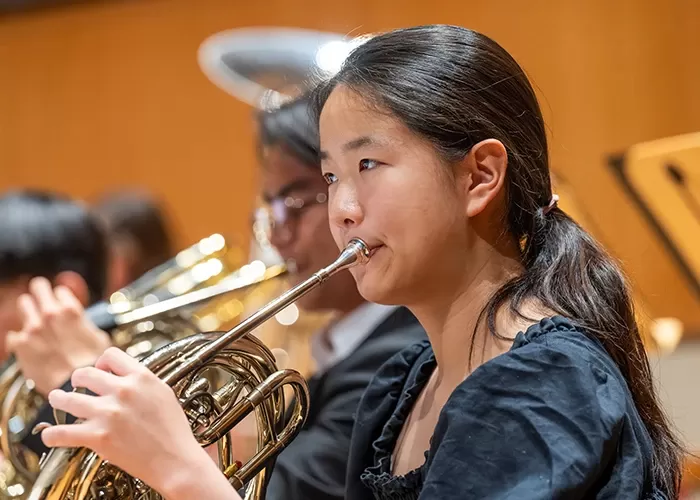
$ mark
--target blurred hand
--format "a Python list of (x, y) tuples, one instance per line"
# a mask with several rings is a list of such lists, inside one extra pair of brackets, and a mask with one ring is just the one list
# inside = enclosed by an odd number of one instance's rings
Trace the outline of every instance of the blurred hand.
[(46, 278), (33, 278), (29, 285), (29, 293), (19, 297), (17, 306), (23, 319), (22, 331), (9, 333), (6, 340), (7, 350), (15, 355), (19, 367), (26, 378), (33, 381), (38, 392), (45, 396), (53, 389), (61, 387), (70, 377), (71, 373), (77, 368), (92, 365), (95, 361), (111, 344), (109, 335), (95, 327), (88, 319), (80, 302), (67, 287), (59, 286), (53, 289), (51, 284)]
[(168, 498), (211, 498), (239, 498), (207, 453), (196, 441), (186, 417), (172, 389), (136, 360), (117, 348), (108, 348), (93, 367), (78, 368), (72, 375), (72, 385), (92, 391), (96, 396), (59, 390), (49, 393), (49, 402), (55, 408), (69, 413), (82, 420), (80, 424), (51, 426), (42, 432), (43, 442), (50, 447), (86, 447), (96, 452), (101, 457), (132, 475), (139, 478)]

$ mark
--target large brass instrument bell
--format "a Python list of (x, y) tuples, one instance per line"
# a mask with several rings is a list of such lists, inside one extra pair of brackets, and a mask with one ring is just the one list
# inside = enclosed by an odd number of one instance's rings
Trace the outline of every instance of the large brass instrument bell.
[[(98, 325), (110, 332), (113, 344), (137, 358), (143, 358), (158, 348), (201, 331), (195, 317), (199, 307), (209, 299), (251, 286), (282, 274), (285, 270), (281, 264), (266, 265), (260, 262), (252, 269), (249, 263), (233, 271), (240, 264), (243, 253), (229, 247), (222, 235), (215, 234), (178, 253), (176, 257), (152, 270), (128, 286), (112, 295), (109, 302), (97, 304), (87, 310), (88, 316), (95, 318)], [(4, 456), (0, 469), (0, 500), (25, 498), (39, 472), (39, 457), (21, 445), (20, 441), (29, 429), (25, 425), (33, 420), (45, 399), (33, 389), (33, 382), (24, 378), (15, 363), (9, 363), (0, 375), (0, 448)]]
[(39, 457), (15, 443), (24, 427), (23, 423), (31, 420), (44, 400), (33, 389), (31, 382), (26, 384), (15, 362), (9, 360), (0, 375), (0, 392), (2, 399), (0, 409), (0, 440), (3, 456), (0, 465), (0, 500), (17, 499), (25, 498), (32, 483), (31, 476), (33, 471), (37, 471), (39, 466)]
[[(253, 330), (338, 272), (369, 260), (370, 252), (365, 243), (356, 239), (351, 241), (334, 262), (270, 302), (229, 331), (197, 334), (164, 346), (141, 361), (172, 388), (179, 400), (199, 443), (205, 447), (217, 442), (221, 470), (236, 490), (245, 489), (246, 500), (264, 498), (269, 468), (277, 455), (295, 436), (302, 426), (308, 413), (308, 389), (304, 379), (297, 371), (286, 369), (279, 370), (271, 351), (252, 335)], [(161, 497), (145, 484), (103, 461), (93, 452), (85, 448), (73, 449), (56, 448), (49, 454), (29, 496), (29, 500), (155, 499)], [(244, 464), (235, 461), (226, 435), (251, 412), (255, 412), (258, 428), (258, 445), (256, 454)], [(215, 388), (210, 383), (207, 375), (210, 370), (224, 372), (229, 379)], [(295, 396), (289, 418), (285, 423), (285, 400), (284, 389), (291, 386)]]

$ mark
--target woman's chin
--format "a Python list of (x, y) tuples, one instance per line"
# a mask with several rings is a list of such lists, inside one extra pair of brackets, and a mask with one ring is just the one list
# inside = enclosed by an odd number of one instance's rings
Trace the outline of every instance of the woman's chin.
[(392, 267), (388, 265), (388, 261), (382, 261), (385, 257), (384, 247), (380, 247), (380, 249), (373, 255), (368, 264), (351, 268), (352, 274), (357, 284), (358, 291), (366, 301), (384, 305), (401, 305), (397, 300), (395, 286), (397, 285)]
[(385, 279), (373, 276), (373, 273), (367, 273), (358, 280), (358, 289), (363, 298), (368, 301), (371, 302), (384, 305), (396, 305), (392, 298), (391, 288)]

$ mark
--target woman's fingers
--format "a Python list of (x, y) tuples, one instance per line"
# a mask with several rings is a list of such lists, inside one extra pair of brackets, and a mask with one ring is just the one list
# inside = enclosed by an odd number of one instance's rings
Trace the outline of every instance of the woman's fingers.
[(32, 334), (41, 331), (43, 324), (42, 318), (34, 298), (28, 294), (22, 294), (17, 301), (17, 307), (20, 315), (23, 321), (23, 331)]
[(71, 385), (75, 388), (84, 388), (98, 395), (110, 395), (116, 393), (120, 383), (120, 381), (118, 377), (110, 373), (95, 367), (83, 367), (75, 370), (71, 377)]
[(104, 431), (92, 422), (88, 421), (83, 423), (78, 423), (66, 425), (57, 425), (47, 428), (42, 431), (41, 438), (45, 445), (51, 448), (63, 447), (67, 448), (86, 447), (94, 450), (94, 445), (104, 438)]
[(126, 376), (132, 374), (139, 373), (147, 369), (135, 359), (123, 351), (115, 347), (110, 347), (100, 356), (95, 364), (96, 368), (113, 373), (119, 376)]
[(31, 280), (29, 284), (29, 289), (35, 300), (39, 310), (43, 317), (50, 321), (58, 315), (60, 311), (60, 305), (54, 294), (53, 287), (48, 279), (42, 277), (38, 277)]
[(99, 414), (104, 408), (104, 406), (97, 397), (76, 392), (66, 392), (62, 390), (55, 390), (50, 392), (48, 398), (49, 402), (54, 409), (63, 411), (72, 415), (80, 419), (87, 419), (92, 418)]
[(84, 310), (82, 305), (76, 296), (72, 293), (70, 289), (64, 286), (57, 286), (54, 291), (57, 302), (65, 314), (73, 319), (80, 317), (83, 310)]
[(5, 341), (5, 348), (7, 352), (16, 354), (17, 351), (25, 346), (30, 340), (30, 338), (27, 332), (23, 331), (15, 332), (17, 331), (10, 331), (6, 334)]

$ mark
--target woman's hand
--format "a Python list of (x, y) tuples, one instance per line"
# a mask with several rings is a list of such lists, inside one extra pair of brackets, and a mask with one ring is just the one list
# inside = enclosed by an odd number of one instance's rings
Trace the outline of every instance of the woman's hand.
[(25, 377), (33, 381), (38, 392), (46, 396), (51, 390), (62, 386), (76, 368), (91, 365), (111, 344), (109, 335), (95, 327), (88, 319), (80, 302), (67, 287), (59, 286), (53, 289), (51, 284), (46, 278), (33, 278), (29, 285), (30, 293), (20, 296), (17, 305), (23, 320), (23, 327), (21, 331), (8, 333), (6, 341), (7, 350), (15, 355), (19, 367)]
[(194, 438), (188, 422), (172, 389), (131, 356), (115, 348), (108, 348), (94, 366), (77, 369), (71, 379), (74, 387), (86, 388), (98, 396), (53, 390), (49, 395), (49, 401), (54, 408), (69, 413), (83, 421), (77, 424), (51, 426), (42, 432), (43, 442), (50, 447), (86, 447), (96, 452), (101, 457), (132, 475), (139, 478), (171, 500), (182, 498), (238, 499), (239, 497), (215, 464)]

